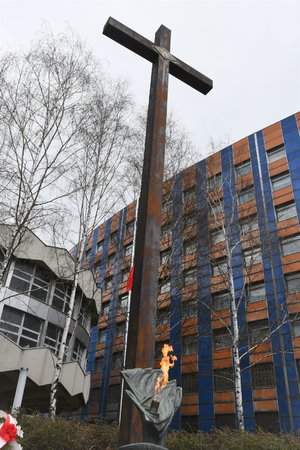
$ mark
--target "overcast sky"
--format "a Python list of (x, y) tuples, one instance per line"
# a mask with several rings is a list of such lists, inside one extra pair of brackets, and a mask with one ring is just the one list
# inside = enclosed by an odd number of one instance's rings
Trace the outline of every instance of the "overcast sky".
[(69, 0), (35, 0), (0, 0), (0, 40), (2, 48), (27, 48), (45, 20), (54, 32), (63, 31), (69, 26), (76, 31), (99, 58), (104, 61), (110, 73), (128, 79), (138, 105), (146, 105), (148, 101), (151, 68), (151, 64), (110, 39), (102, 35), (102, 28), (110, 15), (152, 41), (156, 31), (162, 23), (172, 30), (171, 53), (212, 79), (214, 83), (214, 89), (206, 96), (170, 76), (169, 107), (184, 125), (199, 150), (199, 155), (204, 155), (210, 138), (216, 141), (229, 139), (230, 143), (300, 110), (300, 1), (278, 1), (176, 0)]

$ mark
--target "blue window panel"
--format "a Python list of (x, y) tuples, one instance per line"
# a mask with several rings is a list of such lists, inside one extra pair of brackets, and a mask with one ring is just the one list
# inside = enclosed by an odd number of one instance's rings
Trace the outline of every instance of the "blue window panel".
[(214, 408), (213, 375), (212, 352), (212, 336), (210, 306), (211, 302), (210, 289), (211, 276), (209, 258), (209, 249), (208, 242), (206, 238), (208, 234), (208, 207), (205, 193), (207, 176), (206, 169), (206, 161), (202, 161), (196, 164), (196, 208), (199, 213), (201, 210), (201, 223), (197, 222), (197, 239), (199, 246), (197, 253), (197, 298), (199, 299), (198, 312), (198, 332), (199, 336), (198, 345), (198, 381), (199, 429), (204, 432), (212, 431), (215, 425)]
[(99, 227), (97, 227), (94, 231), (93, 233), (91, 250), (89, 258), (90, 268), (93, 269), (94, 265), (94, 260), (96, 251), (98, 234), (99, 234)]

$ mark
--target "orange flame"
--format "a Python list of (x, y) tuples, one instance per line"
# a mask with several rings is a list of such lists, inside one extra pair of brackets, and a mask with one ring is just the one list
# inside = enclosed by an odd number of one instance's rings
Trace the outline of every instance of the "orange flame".
[(156, 382), (155, 388), (155, 392), (158, 393), (168, 384), (169, 376), (169, 369), (173, 367), (177, 358), (175, 355), (168, 355), (169, 352), (173, 352), (173, 348), (172, 345), (164, 344), (162, 351), (163, 357), (160, 362), (161, 372), (162, 370), (162, 375), (159, 375)]

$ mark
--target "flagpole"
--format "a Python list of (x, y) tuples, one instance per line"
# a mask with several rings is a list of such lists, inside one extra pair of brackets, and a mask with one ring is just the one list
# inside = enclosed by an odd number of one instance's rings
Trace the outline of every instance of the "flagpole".
[[(130, 289), (128, 293), (128, 297), (126, 313), (126, 320), (124, 340), (124, 347), (123, 364), (123, 368), (125, 368), (126, 357), (127, 349), (128, 334), (129, 320), (129, 316), (132, 290)], [(132, 251), (131, 262), (130, 273), (133, 269), (133, 266), (135, 251), (136, 234), (137, 226), (137, 216), (138, 212), (139, 198), (136, 200), (135, 219), (134, 230), (132, 246)], [(124, 380), (121, 376), (121, 394), (120, 398), (119, 421), (119, 425), (121, 421), (122, 406), (123, 400), (124, 383)]]

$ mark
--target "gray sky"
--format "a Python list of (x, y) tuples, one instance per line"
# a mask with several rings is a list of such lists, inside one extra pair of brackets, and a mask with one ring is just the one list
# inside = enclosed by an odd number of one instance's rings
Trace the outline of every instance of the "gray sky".
[(171, 53), (214, 80), (214, 88), (206, 97), (170, 76), (169, 107), (184, 125), (203, 156), (210, 137), (216, 141), (229, 139), (230, 144), (251, 133), (300, 110), (300, 1), (280, 1), (176, 0), (94, 0), (36, 0), (0, 0), (0, 41), (2, 48), (26, 48), (46, 20), (54, 32), (66, 30), (67, 25), (77, 32), (99, 58), (105, 62), (111, 74), (121, 76), (129, 80), (137, 104), (144, 105), (148, 103), (151, 64), (110, 39), (102, 35), (102, 29), (109, 15), (153, 41), (156, 30), (163, 24), (172, 30)]

